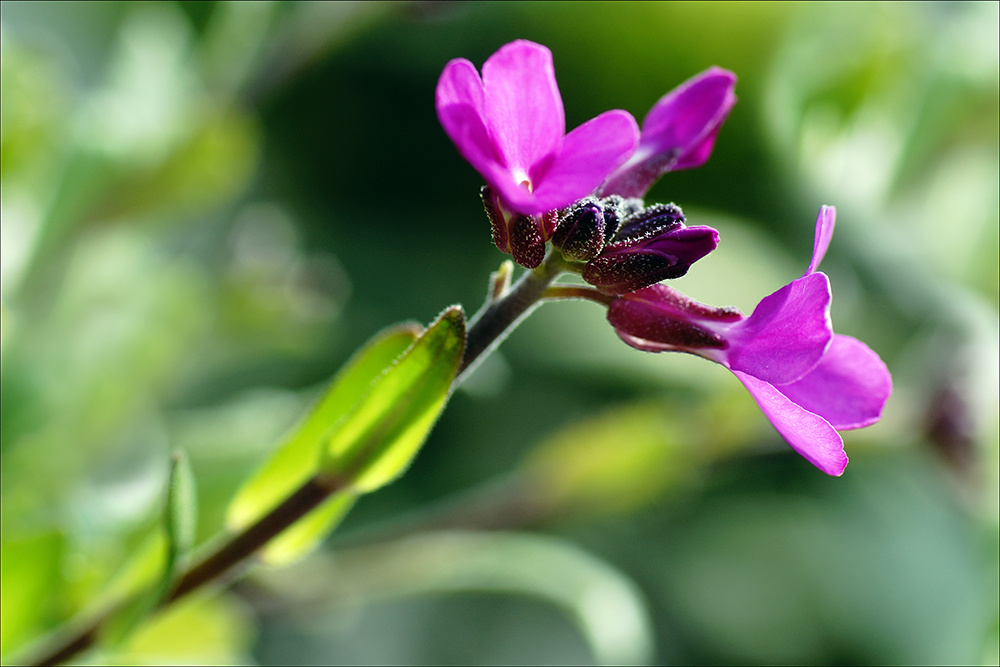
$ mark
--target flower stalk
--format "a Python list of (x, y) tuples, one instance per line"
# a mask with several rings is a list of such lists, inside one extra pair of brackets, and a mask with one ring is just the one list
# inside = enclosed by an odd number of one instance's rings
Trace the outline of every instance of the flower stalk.
[[(568, 265), (558, 251), (550, 250), (541, 265), (534, 269), (525, 271), (513, 286), (503, 292), (498, 298), (488, 298), (481, 309), (472, 317), (467, 333), (465, 355), (458, 371), (454, 386), (461, 383), (483, 358), (504, 340), (511, 330), (538, 305), (548, 287), (559, 274), (568, 269)], [(491, 297), (498, 291), (491, 287)]]

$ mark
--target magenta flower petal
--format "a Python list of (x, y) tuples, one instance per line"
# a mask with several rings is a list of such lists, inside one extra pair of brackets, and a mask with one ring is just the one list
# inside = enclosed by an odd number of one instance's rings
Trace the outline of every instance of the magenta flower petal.
[(700, 167), (709, 159), (713, 150), (719, 132), (722, 124), (718, 124), (715, 129), (690, 149), (679, 156), (677, 160), (669, 171), (677, 171)]
[(463, 58), (450, 60), (445, 67), (440, 78), (435, 93), (436, 109), (445, 108), (452, 105), (470, 105), (475, 112), (481, 116), (483, 112), (484, 100), (483, 84), (477, 71), (472, 63)]
[(795, 403), (770, 383), (745, 373), (734, 371), (734, 373), (746, 387), (771, 423), (792, 448), (820, 470), (830, 475), (841, 476), (849, 460), (843, 448), (843, 440), (832, 425), (822, 417)]
[(736, 100), (734, 93), (736, 77), (732, 72), (716, 67), (712, 67), (688, 80), (660, 99), (643, 120), (641, 145), (644, 150), (649, 149), (658, 151), (682, 148), (681, 156), (699, 146), (704, 139), (719, 126), (721, 120), (730, 111)]
[(483, 123), (481, 117), (471, 104), (452, 104), (438, 110), (439, 120), (463, 157), (490, 182), (514, 183), (506, 169), (499, 162), (488, 130)]
[(736, 101), (734, 90), (736, 78), (732, 72), (713, 67), (682, 84), (659, 100), (654, 106), (644, 120), (638, 149), (628, 162), (611, 175), (602, 189), (603, 195), (618, 194), (624, 197), (642, 197), (660, 176), (669, 171), (698, 167), (706, 161), (710, 155), (719, 130)]
[(728, 337), (731, 347), (727, 360), (729, 369), (750, 374), (764, 381), (776, 384), (787, 384), (802, 377), (816, 366), (827, 349), (833, 336), (829, 307), (831, 297), (829, 281), (824, 273), (814, 273), (796, 280), (763, 299), (748, 319), (736, 324)]
[(521, 171), (526, 175), (533, 165), (559, 149), (565, 132), (564, 110), (555, 77), (552, 55), (549, 49), (541, 45), (523, 40), (517, 40), (503, 46), (483, 64), (484, 110), (492, 136), (506, 167), (514, 171)]
[(589, 193), (595, 190), (609, 173), (624, 162), (634, 151), (638, 142), (639, 133), (637, 124), (631, 114), (620, 110), (613, 110), (604, 113), (577, 127), (564, 138), (561, 150), (544, 173), (531, 172), (532, 180), (539, 183), (533, 194), (542, 210), (549, 210), (560, 207), (579, 197), (580, 192)]
[(835, 207), (823, 205), (817, 219), (815, 235), (814, 250), (811, 262), (807, 270), (806, 275), (815, 272), (825, 255), (831, 240), (835, 225), (836, 211)]
[(862, 428), (876, 423), (891, 392), (892, 383), (889, 371), (877, 354), (859, 340), (843, 335), (835, 335), (829, 349), (817, 366), (800, 380), (790, 384), (781, 385), (776, 388), (795, 403), (807, 410), (821, 416), (838, 430)]

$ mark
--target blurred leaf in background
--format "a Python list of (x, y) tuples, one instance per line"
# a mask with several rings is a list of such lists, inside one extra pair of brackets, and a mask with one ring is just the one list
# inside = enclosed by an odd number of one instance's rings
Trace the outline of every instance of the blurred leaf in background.
[[(433, 88), (446, 61), (463, 56), (478, 65), (502, 44), (523, 37), (551, 47), (570, 128), (612, 107), (640, 115), (670, 88), (714, 64), (737, 72), (737, 103), (705, 167), (663, 177), (648, 198), (681, 205), (690, 222), (720, 229), (721, 246), (678, 283), (694, 299), (750, 310), (760, 298), (803, 273), (820, 204), (838, 206), (838, 229), (823, 267), (832, 277), (836, 330), (866, 340), (891, 367), (895, 389), (881, 424), (846, 436), (851, 462), (843, 479), (827, 479), (792, 455), (727, 372), (692, 356), (642, 354), (621, 344), (594, 303), (554, 303), (536, 311), (454, 396), (405, 477), (356, 503), (327, 549), (301, 562), (317, 589), (343, 592), (319, 612), (279, 570), (177, 608), (102, 657), (124, 664), (162, 662), (480, 663), (607, 662), (996, 663), (998, 651), (998, 265), (998, 60), (996, 3), (3, 3), (0, 18), (0, 230), (3, 659), (90, 605), (142, 555), (158, 523), (170, 451), (186, 450), (197, 482), (198, 544), (220, 531), (232, 497), (356, 347), (393, 322), (431, 319), (451, 302), (474, 311), (499, 260), (478, 198), (479, 178), (455, 152), (433, 114)], [(615, 581), (636, 614), (600, 621), (566, 600), (577, 582)], [(488, 535), (419, 530), (439, 525), (516, 531)], [(647, 652), (607, 651), (615, 631)], [(444, 552), (454, 572), (427, 555)]]

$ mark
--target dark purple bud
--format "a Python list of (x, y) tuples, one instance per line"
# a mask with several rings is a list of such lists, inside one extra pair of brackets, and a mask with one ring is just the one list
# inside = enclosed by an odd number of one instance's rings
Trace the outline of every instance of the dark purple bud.
[(616, 195), (601, 198), (600, 202), (604, 210), (604, 218), (605, 222), (604, 235), (606, 240), (614, 239), (623, 220), (633, 214), (640, 212), (643, 208), (643, 203), (641, 199), (632, 198), (626, 199)]
[(587, 198), (573, 205), (561, 218), (552, 236), (553, 245), (560, 250), (567, 260), (586, 262), (598, 256), (604, 246), (605, 212), (602, 204), (592, 198)]
[(685, 218), (680, 208), (672, 204), (657, 204), (628, 215), (623, 221), (612, 241), (636, 240), (658, 235), (676, 229), (683, 227)]
[(694, 262), (707, 255), (717, 247), (719, 235), (716, 230), (705, 226), (685, 227), (680, 223), (666, 225), (664, 230), (646, 237), (628, 238), (608, 245), (600, 255), (584, 267), (582, 274), (583, 279), (608, 294), (624, 294), (656, 283), (662, 280), (683, 276)]
[(547, 237), (542, 219), (537, 216), (528, 216), (506, 210), (502, 205), (496, 193), (488, 186), (482, 186), (481, 195), (486, 213), (491, 223), (493, 240), (497, 248), (502, 252), (512, 254), (515, 261), (526, 268), (535, 268), (541, 264), (545, 253), (545, 244)]
[(497, 248), (502, 252), (509, 253), (510, 249), (509, 239), (507, 227), (507, 223), (502, 213), (498, 198), (489, 186), (482, 186), (480, 193), (485, 211), (491, 223), (493, 240)]
[(544, 259), (546, 241), (541, 217), (515, 214), (508, 227), (510, 251), (515, 261), (522, 266), (531, 269), (538, 267)]

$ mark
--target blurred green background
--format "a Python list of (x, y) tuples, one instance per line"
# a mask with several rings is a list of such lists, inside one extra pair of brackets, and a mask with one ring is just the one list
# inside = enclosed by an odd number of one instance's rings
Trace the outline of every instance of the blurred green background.
[(805, 271), (819, 205), (837, 205), (838, 229), (823, 267), (833, 280), (835, 329), (869, 342), (893, 371), (894, 391), (881, 424), (844, 435), (851, 462), (843, 478), (828, 478), (790, 451), (729, 372), (691, 356), (642, 354), (621, 344), (594, 303), (557, 303), (541, 307), (459, 390), (403, 480), (360, 501), (322, 550), (284, 569), (259, 569), (230, 589), (198, 596), (90, 658), (117, 663), (676, 663), (997, 664), (998, 650), (998, 5), (994, 3), (168, 3), (4, 3), (2, 7), (2, 154), (2, 655), (7, 662), (59, 623), (111, 600), (131, 559), (155, 530), (171, 450), (186, 450), (198, 482), (199, 542), (220, 532), (227, 501), (355, 348), (391, 322), (430, 319), (452, 302), (476, 310), (499, 261), (477, 194), (482, 180), (459, 156), (435, 119), (433, 97), (437, 76), (451, 57), (481, 62), (508, 40), (525, 37), (551, 47), (569, 129), (609, 108), (624, 108), (640, 119), (661, 94), (712, 64), (737, 72), (739, 100), (704, 168), (665, 176), (647, 198), (682, 205), (691, 223), (718, 227), (721, 247), (676, 284), (693, 298), (750, 312), (759, 299)]

